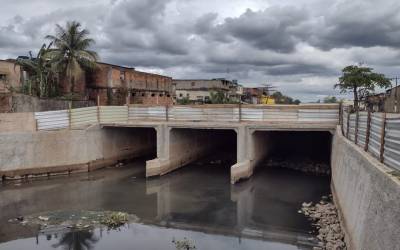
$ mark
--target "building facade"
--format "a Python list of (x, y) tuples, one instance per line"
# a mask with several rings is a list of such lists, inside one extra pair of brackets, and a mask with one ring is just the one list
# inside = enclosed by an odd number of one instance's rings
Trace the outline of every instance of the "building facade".
[(386, 91), (386, 95), (384, 105), (384, 109), (386, 112), (390, 112), (399, 113), (400, 111), (400, 86), (396, 86), (396, 87), (390, 89)]
[(193, 103), (209, 103), (211, 99), (211, 94), (217, 92), (222, 92), (226, 98), (235, 97), (237, 96), (237, 92), (238, 84), (223, 78), (219, 78), (217, 79), (174, 79), (173, 83), (175, 87), (175, 93), (177, 101), (185, 99)]
[(103, 63), (98, 63), (96, 69), (92, 72), (87, 74), (87, 88), (89, 99), (99, 101), (99, 105), (122, 105), (127, 103), (132, 104), (143, 104), (166, 105), (170, 105), (173, 103), (172, 92), (172, 78), (170, 77), (144, 72), (138, 71), (133, 68)]
[(243, 94), (242, 101), (248, 104), (260, 104), (263, 94), (263, 90), (259, 88), (255, 87), (251, 88), (250, 87), (247, 87), (243, 88)]
[(22, 86), (23, 78), (26, 73), (22, 71), (19, 65), (16, 65), (14, 60), (0, 60), (0, 93), (8, 93), (12, 90), (19, 90)]

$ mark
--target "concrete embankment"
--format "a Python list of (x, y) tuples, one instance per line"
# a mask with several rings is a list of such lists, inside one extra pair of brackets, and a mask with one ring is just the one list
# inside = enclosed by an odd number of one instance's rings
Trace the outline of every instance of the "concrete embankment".
[(0, 133), (0, 177), (11, 177), (66, 172), (74, 172), (87, 171), (115, 164), (119, 161), (143, 155), (155, 150), (155, 132), (150, 129), (108, 128), (101, 128), (98, 126), (93, 126), (88, 128), (76, 130), (43, 131), (27, 132), (18, 132)]
[(399, 249), (400, 241), (400, 180), (389, 173), (392, 171), (353, 143), (349, 141), (340, 134), (340, 130), (338, 127), (333, 141), (331, 162), (332, 170), (332, 190), (336, 204), (339, 209), (342, 223), (346, 232), (346, 244), (351, 249)]

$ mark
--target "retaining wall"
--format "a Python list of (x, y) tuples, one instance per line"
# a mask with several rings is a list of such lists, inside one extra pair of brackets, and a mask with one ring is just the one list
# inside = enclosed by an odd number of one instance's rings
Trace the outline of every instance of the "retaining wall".
[(0, 133), (0, 176), (7, 176), (11, 177), (28, 175), (33, 174), (41, 174), (63, 172), (89, 171), (98, 168), (114, 164), (120, 160), (132, 158), (136, 156), (145, 154), (152, 150), (154, 142), (150, 137), (153, 136), (151, 130), (147, 130), (122, 128), (106, 128), (102, 129), (98, 126), (94, 126), (87, 129), (79, 130), (42, 131), (34, 132), (6, 133)]
[(331, 160), (332, 174), (332, 191), (334, 195), (336, 203), (340, 211), (342, 222), (346, 230), (346, 242), (350, 249), (399, 249), (400, 223), (400, 179), (391, 174), (393, 170), (391, 170), (369, 154), (341, 135), (340, 128), (338, 128), (334, 137), (333, 143)]
[(36, 131), (36, 121), (34, 117), (34, 113), (0, 113), (0, 133), (11, 132), (31, 132)]

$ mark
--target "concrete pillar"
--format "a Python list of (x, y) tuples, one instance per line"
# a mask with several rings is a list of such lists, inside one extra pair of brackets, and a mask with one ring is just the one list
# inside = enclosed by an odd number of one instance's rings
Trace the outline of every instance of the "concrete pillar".
[(231, 167), (231, 183), (233, 184), (242, 179), (248, 178), (252, 176), (255, 166), (261, 161), (265, 158), (269, 150), (268, 144), (269, 140), (269, 136), (268, 132), (264, 131), (255, 131), (244, 126), (237, 128), (237, 163)]
[(208, 152), (217, 146), (220, 142), (213, 137), (212, 133), (208, 133), (204, 130), (192, 129), (171, 128), (166, 125), (161, 125), (156, 128), (157, 134), (157, 158), (146, 162), (146, 177), (161, 175), (166, 174), (195, 160), (203, 156)]

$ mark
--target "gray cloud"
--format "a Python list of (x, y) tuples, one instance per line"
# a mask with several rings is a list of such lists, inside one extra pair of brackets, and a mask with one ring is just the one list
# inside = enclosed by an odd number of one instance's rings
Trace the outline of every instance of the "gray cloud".
[[(53, 32), (56, 23), (63, 24), (70, 19), (80, 21), (91, 33), (96, 42), (94, 49), (98, 51), (102, 61), (156, 71), (179, 78), (207, 78), (222, 77), (235, 78), (246, 85), (251, 86), (266, 82), (274, 84), (282, 91), (305, 100), (314, 100), (325, 93), (336, 94), (332, 87), (336, 80), (341, 68), (349, 64), (363, 62), (374, 68), (391, 76), (395, 76), (399, 69), (398, 62), (400, 58), (400, 3), (394, 0), (384, 0), (378, 4), (373, 0), (332, 1), (328, 4), (323, 0), (291, 2), (268, 0), (268, 8), (265, 1), (256, 0), (248, 1), (213, 1), (155, 0), (151, 1), (137, 0), (89, 0), (84, 2), (77, 0), (70, 0), (67, 7), (62, 0), (44, 0), (37, 4), (27, 0), (12, 1), (4, 0), (0, 14), (0, 58), (13, 57), (27, 54), (29, 50), (37, 50), (44, 41), (44, 36)], [(30, 10), (37, 8), (36, 13)]]

